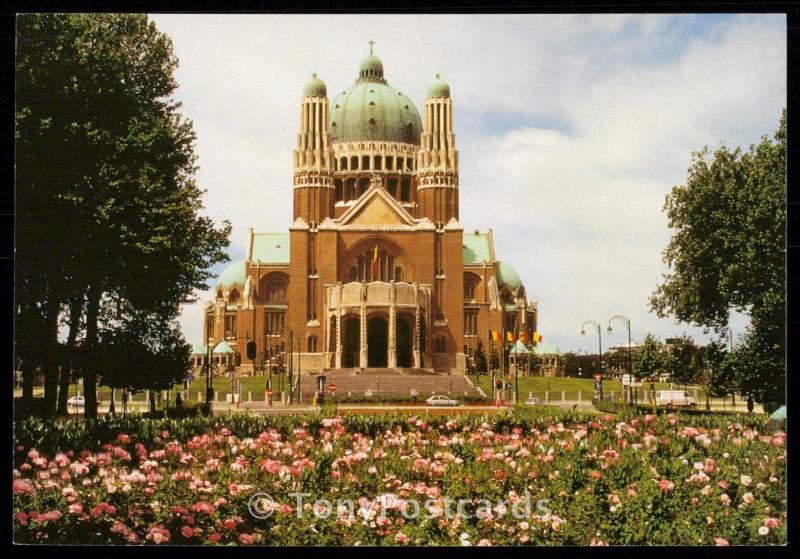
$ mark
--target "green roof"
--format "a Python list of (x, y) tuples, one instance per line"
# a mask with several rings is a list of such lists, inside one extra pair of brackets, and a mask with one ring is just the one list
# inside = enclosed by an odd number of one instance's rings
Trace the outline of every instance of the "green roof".
[(378, 57), (372, 54), (369, 54), (361, 61), (359, 69), (359, 76), (363, 79), (378, 79), (383, 78), (383, 63)]
[(509, 354), (530, 354), (531, 351), (521, 340), (517, 340), (515, 344), (508, 350)]
[(219, 276), (218, 285), (225, 288), (228, 288), (236, 284), (243, 286), (246, 278), (246, 264), (245, 260), (239, 260), (231, 263), (225, 269)]
[(254, 233), (253, 237), (250, 257), (250, 261), (269, 263), (284, 263), (288, 264), (290, 261), (290, 238), (288, 233)]
[(191, 353), (192, 355), (207, 354), (208, 349), (207, 346), (203, 345), (199, 343), (193, 343)]
[(491, 262), (491, 256), (489, 234), (473, 233), (463, 233), (463, 249), (462, 251), (464, 264), (476, 264), (484, 261)]
[(213, 354), (223, 354), (236, 353), (234, 349), (227, 343), (229, 342), (222, 340), (224, 341), (219, 342), (213, 350)]
[(382, 62), (375, 55), (368, 55), (362, 62), (360, 69), (360, 77), (355, 84), (333, 99), (329, 106), (329, 126), (332, 142), (387, 141), (419, 145), (422, 128), (422, 123), (418, 110), (410, 98), (385, 83)]
[(521, 285), (521, 280), (517, 272), (510, 266), (504, 262), (498, 262), (497, 274), (498, 276), (498, 286), (503, 287), (501, 286), (507, 285), (515, 290)]
[(785, 419), (787, 418), (786, 411), (786, 406), (782, 404), (770, 417), (770, 419), (776, 420)]
[(539, 342), (534, 348), (534, 353), (538, 355), (560, 355), (561, 353), (558, 347), (552, 345), (544, 342)]
[(434, 81), (428, 86), (427, 93), (427, 98), (450, 98), (450, 88), (448, 83), (441, 78), (440, 74), (437, 73)]
[(325, 83), (318, 78), (316, 74), (313, 74), (311, 79), (303, 86), (303, 97), (326, 97), (327, 95)]

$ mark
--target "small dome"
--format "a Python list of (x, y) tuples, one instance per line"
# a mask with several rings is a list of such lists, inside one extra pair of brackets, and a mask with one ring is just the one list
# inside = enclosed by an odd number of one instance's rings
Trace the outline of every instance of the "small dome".
[(240, 260), (230, 263), (220, 275), (218, 281), (218, 286), (226, 289), (231, 287), (236, 284), (237, 284), (243, 287), (246, 279), (246, 264), (245, 260)]
[(360, 64), (359, 73), (359, 77), (363, 79), (383, 79), (383, 65), (381, 60), (377, 56), (370, 54), (365, 57)]
[(326, 86), (324, 82), (318, 78), (316, 73), (314, 73), (309, 81), (303, 86), (303, 97), (326, 97), (327, 95)]
[(434, 81), (428, 86), (427, 93), (427, 98), (450, 98), (450, 87), (448, 83), (441, 78), (440, 74), (437, 73)]
[(507, 284), (512, 290), (516, 290), (522, 283), (518, 273), (510, 266), (504, 262), (498, 262), (497, 274), (498, 276), (498, 285), (501, 287)]

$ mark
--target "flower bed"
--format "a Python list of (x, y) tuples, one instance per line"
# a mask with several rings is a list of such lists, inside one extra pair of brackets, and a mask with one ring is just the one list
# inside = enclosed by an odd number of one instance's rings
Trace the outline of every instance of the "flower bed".
[(334, 545), (548, 545), (662, 544), (705, 545), (784, 543), (786, 538), (785, 434), (765, 435), (763, 419), (745, 416), (732, 417), (622, 414), (615, 417), (553, 411), (499, 416), (472, 415), (455, 418), (398, 415), (371, 417), (357, 415), (329, 418), (318, 415), (270, 417), (246, 416), (150, 420), (119, 418), (90, 422), (25, 420), (16, 424), (13, 490), (15, 542), (145, 544)]

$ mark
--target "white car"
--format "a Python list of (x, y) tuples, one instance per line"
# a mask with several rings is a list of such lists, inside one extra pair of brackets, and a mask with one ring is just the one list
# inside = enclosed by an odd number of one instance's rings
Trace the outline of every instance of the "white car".
[(696, 404), (693, 397), (688, 392), (681, 390), (659, 390), (661, 391), (656, 391), (655, 398), (656, 405), (663, 406), (663, 405), (684, 406), (695, 406)]
[(85, 400), (84, 396), (74, 396), (70, 398), (69, 398), (67, 402), (69, 406), (82, 407), (85, 405)]
[(442, 395), (434, 395), (427, 399), (426, 402), (428, 406), (458, 406), (459, 402)]

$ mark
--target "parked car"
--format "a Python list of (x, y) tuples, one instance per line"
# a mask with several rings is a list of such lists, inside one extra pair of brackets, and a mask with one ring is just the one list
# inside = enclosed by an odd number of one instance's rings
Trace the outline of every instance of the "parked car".
[(525, 405), (541, 405), (541, 401), (539, 399), (532, 397), (526, 398)]
[(459, 401), (451, 399), (446, 396), (440, 395), (434, 395), (426, 400), (427, 406), (459, 406)]
[(74, 396), (70, 398), (67, 400), (68, 406), (83, 407), (85, 404), (85, 400), (84, 396)]
[(688, 392), (681, 390), (660, 390), (656, 392), (655, 397), (656, 405), (690, 406), (695, 406), (696, 404), (693, 397)]

